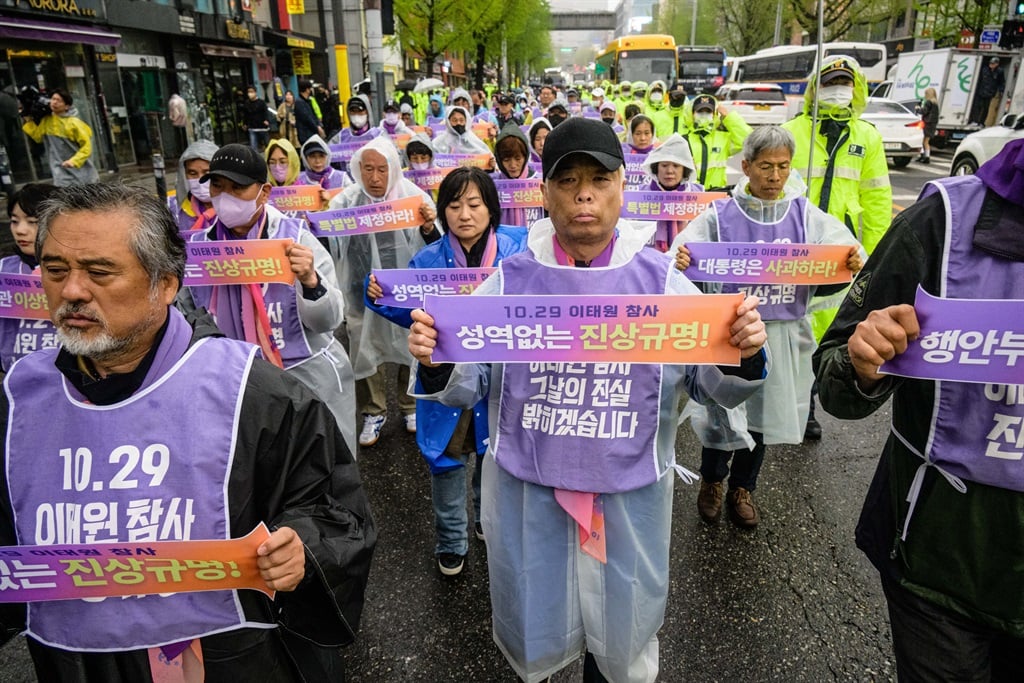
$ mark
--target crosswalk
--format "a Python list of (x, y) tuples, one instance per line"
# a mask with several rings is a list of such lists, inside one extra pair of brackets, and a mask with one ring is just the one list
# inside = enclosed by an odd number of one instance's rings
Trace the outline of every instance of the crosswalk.
[[(940, 160), (933, 157), (931, 164), (925, 165), (914, 163), (901, 169), (889, 167), (890, 178), (913, 175), (915, 176), (926, 175), (937, 177), (948, 177), (950, 169), (950, 162), (944, 159)], [(915, 202), (921, 189), (911, 192), (901, 192), (899, 188), (893, 186), (893, 215), (897, 214)]]

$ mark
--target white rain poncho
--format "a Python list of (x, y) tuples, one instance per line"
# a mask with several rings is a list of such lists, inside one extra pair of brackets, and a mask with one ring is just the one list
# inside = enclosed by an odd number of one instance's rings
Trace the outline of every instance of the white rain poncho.
[[(330, 238), (328, 247), (335, 262), (339, 286), (345, 297), (346, 320), (351, 356), (356, 380), (374, 375), (381, 364), (390, 362), (408, 365), (413, 360), (408, 350), (406, 330), (375, 314), (366, 315), (364, 299), (365, 281), (372, 269), (406, 268), (412, 256), (426, 244), (418, 227), (408, 229)], [(350, 166), (355, 184), (346, 188), (331, 200), (329, 209), (333, 210), (389, 201), (411, 196), (422, 196), (425, 203), (434, 206), (433, 199), (413, 183), (403, 177), (397, 148), (387, 137), (376, 137), (354, 153)], [(386, 157), (388, 165), (388, 184), (384, 197), (371, 197), (364, 188), (361, 169), (362, 157), (370, 149)]]
[[(446, 129), (434, 138), (432, 145), (436, 153), (447, 154), (490, 154), (491, 150), (486, 143), (474, 134), (472, 130), (472, 117), (464, 107), (452, 106), (447, 109), (445, 121)], [(451, 124), (450, 117), (454, 112), (460, 112), (465, 116), (466, 124), (466, 130), (461, 136), (456, 132)]]
[[(494, 639), (519, 676), (528, 681), (540, 681), (578, 658), (586, 647), (609, 680), (633, 683), (654, 681), (658, 672), (658, 632), (663, 622), (668, 590), (673, 476), (663, 476), (653, 483), (627, 492), (601, 494), (607, 538), (607, 565), (580, 551), (578, 525), (554, 499), (554, 489), (517, 479), (497, 463), (493, 450), (500, 410), (522, 410), (522, 406), (501, 405), (503, 368), (500, 364), (456, 364), (446, 388), (437, 394), (417, 394), (417, 398), (438, 400), (452, 407), (470, 408), (489, 391), (489, 422), (491, 437), (482, 472), (482, 522), (487, 543)], [(659, 421), (657, 448), (661, 458), (673, 463), (678, 404), (685, 389), (699, 401), (717, 400), (735, 406), (762, 383), (724, 375), (718, 367), (667, 365), (661, 377), (659, 406), (651, 411)], [(535, 222), (529, 233), (529, 247), (539, 262), (554, 266), (553, 227), (549, 218)], [(624, 265), (644, 248), (645, 240), (621, 221), (609, 268)], [(699, 290), (680, 273), (673, 271), (667, 279), (666, 294), (694, 294)], [(499, 269), (475, 293), (493, 296), (505, 290)], [(417, 389), (415, 375), (409, 393)]]
[[(807, 315), (795, 320), (766, 321), (768, 344), (772, 351), (773, 369), (762, 388), (741, 406), (727, 411), (719, 406), (701, 406), (692, 401), (686, 407), (680, 421), (690, 417), (695, 431), (703, 446), (721, 450), (754, 447), (747, 431), (762, 432), (767, 445), (784, 443), (797, 444), (802, 442), (809, 406), (810, 391), (813, 380), (811, 358), (816, 346)], [(785, 217), (795, 199), (803, 195), (806, 186), (794, 170), (784, 188), (782, 199), (762, 200), (751, 195), (746, 182), (736, 185), (732, 200), (753, 223), (776, 223)], [(841, 222), (808, 203), (803, 222), (806, 242), (810, 244), (837, 244), (860, 246), (855, 238)], [(714, 208), (709, 208), (685, 228), (675, 239), (669, 252), (674, 256), (679, 245), (698, 242), (714, 242), (719, 240), (718, 216)], [(707, 283), (704, 290), (710, 293), (720, 291), (721, 284)], [(861, 260), (866, 262), (867, 256), (861, 247)], [(767, 227), (765, 241), (772, 240)]]

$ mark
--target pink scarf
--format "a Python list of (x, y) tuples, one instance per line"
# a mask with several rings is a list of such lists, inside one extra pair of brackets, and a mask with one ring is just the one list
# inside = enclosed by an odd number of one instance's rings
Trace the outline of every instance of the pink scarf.
[[(480, 263), (480, 267), (493, 267), (497, 258), (498, 247), (495, 230), (489, 228), (486, 245)], [(454, 255), (455, 263), (458, 268), (467, 268), (467, 255), (457, 237), (451, 231), (447, 235), (448, 241)]]

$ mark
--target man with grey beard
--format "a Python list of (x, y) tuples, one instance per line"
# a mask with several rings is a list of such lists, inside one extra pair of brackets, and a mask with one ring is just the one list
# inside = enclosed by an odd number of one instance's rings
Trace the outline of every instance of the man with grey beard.
[[(184, 277), (185, 246), (169, 213), (159, 200), (139, 189), (109, 183), (63, 188), (41, 206), (36, 244), (44, 290), (62, 347), (36, 352), (16, 362), (6, 377), (0, 415), (7, 416), (4, 463), (0, 470), (0, 546), (229, 539), (244, 536), (262, 521), (273, 531), (256, 551), (261, 577), (276, 598), (253, 591), (212, 591), (89, 601), (71, 600), (0, 606), (0, 635), (25, 630), (39, 680), (72, 681), (153, 680), (155, 669), (170, 661), (199, 680), (340, 680), (338, 647), (351, 641), (358, 623), (376, 533), (356, 466), (330, 411), (298, 381), (261, 359), (255, 346), (221, 337), (204, 322), (192, 324), (172, 304)], [(77, 464), (73, 478), (64, 466), (73, 452)]]

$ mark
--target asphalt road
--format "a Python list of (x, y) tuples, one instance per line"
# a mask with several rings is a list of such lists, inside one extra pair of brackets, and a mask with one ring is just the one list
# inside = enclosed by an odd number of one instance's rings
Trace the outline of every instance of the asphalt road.
[[(882, 681), (895, 679), (886, 612), (875, 572), (853, 544), (853, 531), (864, 494), (889, 427), (888, 405), (869, 419), (846, 423), (821, 414), (825, 437), (818, 443), (769, 447), (755, 497), (762, 513), (762, 525), (752, 532), (737, 530), (727, 521), (709, 527), (696, 516), (696, 487), (676, 479), (670, 597), (661, 635), (661, 681), (811, 681)], [(360, 453), (360, 466), (378, 524), (379, 536), (359, 638), (344, 654), (350, 682), (516, 681), (491, 638), (485, 544), (473, 539), (464, 574), (454, 578), (441, 577), (435, 562), (429, 477), (411, 435), (406, 434), (394, 404), (379, 444)], [(915, 164), (892, 172), (895, 211), (910, 205), (925, 181), (948, 173), (949, 154), (940, 153), (930, 166)], [(22, 637), (0, 648), (0, 682), (36, 681)], [(679, 429), (676, 452), (681, 463), (696, 471), (700, 449), (688, 424)], [(579, 662), (553, 677), (554, 682), (582, 680)]]

